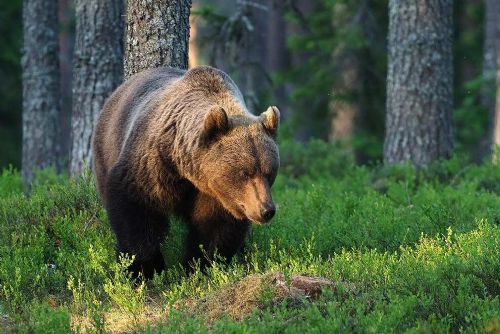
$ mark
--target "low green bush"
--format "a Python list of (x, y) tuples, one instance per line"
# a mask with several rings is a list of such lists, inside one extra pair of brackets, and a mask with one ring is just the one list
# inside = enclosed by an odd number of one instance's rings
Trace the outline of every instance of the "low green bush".
[[(23, 189), (19, 173), (12, 169), (3, 170), (0, 177), (0, 325), (15, 332), (49, 333), (122, 331), (152, 333), (191, 332), (237, 333), (352, 332), (499, 332), (500, 322), (500, 168), (492, 164), (473, 165), (458, 157), (432, 165), (426, 170), (416, 171), (410, 166), (356, 166), (348, 149), (317, 141), (301, 144), (283, 141), (281, 147), (282, 168), (272, 191), (279, 210), (271, 225), (253, 227), (242, 256), (228, 265), (216, 264), (205, 272), (196, 271), (188, 276), (179, 264), (185, 230), (178, 219), (173, 218), (171, 232), (163, 246), (168, 269), (145, 284), (134, 283), (124, 269), (128, 260), (116, 261), (113, 237), (90, 174), (73, 181), (44, 170), (28, 195)], [(335, 281), (348, 282), (357, 288), (352, 291), (325, 291), (318, 300), (305, 300), (298, 304), (285, 301), (254, 312), (238, 323), (226, 317), (207, 325), (203, 314), (188, 317), (174, 305), (181, 299), (200, 299), (250, 274), (269, 271), (322, 276)], [(110, 327), (113, 322), (126, 324), (119, 329)]]

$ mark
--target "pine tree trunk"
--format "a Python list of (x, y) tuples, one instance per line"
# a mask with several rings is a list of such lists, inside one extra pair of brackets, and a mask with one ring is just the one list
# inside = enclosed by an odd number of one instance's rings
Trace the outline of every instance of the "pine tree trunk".
[(288, 49), (286, 44), (287, 34), (287, 30), (285, 18), (286, 4), (281, 1), (272, 1), (267, 5), (269, 13), (268, 16), (269, 24), (266, 43), (266, 47), (268, 48), (267, 57), (267, 70), (272, 73), (273, 72), (282, 71), (287, 68), (289, 61)]
[(489, 111), (493, 113), (495, 106), (495, 91), (493, 87), (496, 75), (496, 25), (496, 5), (498, 0), (486, 0), (485, 15), (485, 33), (483, 53), (483, 61), (482, 74), (485, 81), (482, 87), (481, 101), (483, 106)]
[[(496, 19), (496, 15), (497, 0), (485, 0), (485, 7), (484, 34), (483, 53), (482, 76), (483, 80), (481, 90), (481, 104), (488, 112), (492, 120), (494, 119), (495, 111), (496, 75), (496, 28), (497, 24)], [(478, 154), (480, 158), (489, 157), (491, 154), (491, 143), (493, 132), (493, 120), (481, 140), (480, 146), (476, 153)]]
[(180, 0), (176, 1), (162, 0), (153, 1), (145, 0), (127, 0), (127, 7), (125, 51), (124, 72), (126, 78), (145, 69), (163, 66), (168, 66), (186, 69), (188, 65), (189, 20), (191, 0)]
[(492, 150), (494, 154), (493, 158), (495, 162), (500, 162), (500, 96), (500, 4), (495, 0), (495, 8), (491, 10), (495, 11), (495, 21), (496, 25), (495, 30), (495, 42), (496, 74), (496, 107), (491, 119), (493, 123), (492, 130)]
[[(241, 79), (238, 83), (241, 89), (250, 110), (257, 112), (259, 105), (259, 92), (265, 87), (270, 85), (267, 79), (266, 65), (268, 49), (265, 46), (269, 23), (269, 1), (263, 0), (254, 0), (250, 3), (240, 2), (240, 4), (253, 30), (247, 30), (243, 35), (241, 48), (238, 54), (238, 58), (241, 59), (234, 71), (238, 74), (242, 74)], [(255, 47), (259, 45), (263, 47)]]
[(58, 129), (59, 159), (62, 169), (69, 169), (71, 161), (70, 156), (72, 143), (71, 138), (72, 96), (73, 80), (72, 76), (73, 72), (74, 47), (75, 43), (75, 33), (74, 28), (75, 24), (75, 15), (74, 0), (58, 0), (59, 14), (59, 51), (60, 73), (60, 113), (58, 119)]
[(333, 56), (333, 61), (337, 61), (337, 64), (341, 64), (342, 71), (339, 75), (339, 81), (333, 88), (334, 100), (329, 104), (329, 108), (332, 115), (330, 132), (328, 137), (330, 141), (334, 142), (338, 141), (350, 145), (350, 141), (355, 133), (355, 121), (359, 114), (359, 105), (357, 100), (345, 98), (359, 90), (360, 65), (355, 52), (344, 52), (340, 49), (339, 52)]
[[(287, 27), (285, 18), (286, 4), (284, 1), (272, 1), (269, 5), (270, 14), (269, 17), (269, 32), (267, 38), (266, 45), (268, 50), (267, 63), (267, 70), (271, 75), (282, 72), (288, 69), (290, 64), (290, 58), (289, 51), (287, 47)], [(289, 102), (286, 87), (284, 83), (280, 83), (277, 86), (275, 82), (274, 92), (278, 106), (280, 110), (281, 120), (283, 121), (288, 118), (288, 107)]]
[[(195, 67), (200, 64), (200, 51), (198, 47), (198, 41), (197, 41), (199, 25), (195, 17), (191, 15), (190, 20), (190, 33), (189, 37), (188, 58), (188, 64), (189, 68)], [(198, 10), (197, 6), (193, 5), (193, 10)]]
[(452, 55), (452, 41), (453, 29), (452, 20), (453, 0), (389, 0), (389, 55), (388, 64), (386, 134), (384, 146), (384, 159), (386, 163), (393, 164), (410, 160), (416, 167), (422, 167), (437, 159), (449, 157), (453, 146), (452, 123), (452, 89), (453, 78)]
[[(356, 119), (359, 115), (359, 101), (354, 98), (360, 90), (360, 76), (361, 68), (358, 56), (359, 50), (353, 47), (349, 41), (338, 43), (332, 54), (332, 62), (335, 63), (339, 71), (337, 80), (332, 88), (332, 93), (333, 99), (329, 105), (330, 112), (332, 115), (330, 132), (328, 137), (330, 141), (340, 141), (349, 145), (355, 131)], [(365, 6), (359, 4), (338, 2), (333, 6), (332, 17), (332, 23), (335, 30), (346, 28), (352, 29), (361, 28), (361, 24), (360, 19), (364, 16)]]
[(58, 151), (57, 146), (57, 121), (60, 110), (59, 91), (58, 30), (58, 10), (57, 1), (47, 0), (24, 0), (23, 5), (23, 48), (22, 52), (23, 86), (23, 132), (22, 173), (24, 181), (28, 185), (33, 181), (33, 169), (54, 166), (57, 162)]
[(81, 174), (91, 161), (91, 140), (92, 132), (100, 110), (106, 99), (121, 82), (123, 69), (123, 0), (76, 0), (76, 39), (74, 60), (73, 85), (72, 143), (70, 172), (73, 176)]
[[(306, 117), (301, 119), (301, 124), (295, 134), (295, 138), (300, 141), (306, 141), (315, 136), (318, 137), (325, 137), (321, 130), (318, 135), (317, 127), (317, 123), (314, 117)], [(319, 4), (317, 1), (305, 0), (297, 0), (290, 2), (300, 14), (300, 15), (306, 18), (315, 13)], [(301, 52), (290, 52), (290, 64), (291, 68), (307, 63), (313, 55), (312, 53), (306, 49)], [(307, 29), (305, 22), (298, 22), (288, 21), (287, 30), (292, 35), (304, 36), (310, 33)]]

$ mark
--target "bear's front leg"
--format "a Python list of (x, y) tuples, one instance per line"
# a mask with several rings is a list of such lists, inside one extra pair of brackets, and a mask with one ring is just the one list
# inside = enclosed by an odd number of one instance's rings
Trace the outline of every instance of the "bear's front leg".
[(220, 255), (228, 264), (242, 247), (250, 227), (250, 223), (246, 220), (238, 220), (231, 216), (220, 204), (210, 197), (201, 193), (196, 196), (193, 207), (188, 218), (189, 232), (187, 238), (187, 249), (185, 261), (186, 265), (192, 265), (193, 260), (200, 260), (202, 267), (209, 265), (214, 260), (215, 254)]
[(167, 218), (134, 198), (136, 194), (130, 194), (130, 189), (124, 189), (120, 181), (122, 173), (119, 173), (114, 169), (108, 181), (106, 192), (106, 207), (110, 224), (116, 236), (117, 242), (117, 254), (124, 253), (134, 257), (134, 261), (129, 268), (134, 277), (138, 277), (141, 272), (145, 278), (152, 278), (155, 271), (159, 274), (165, 267), (164, 260), (160, 250), (160, 245), (164, 238), (167, 227)]

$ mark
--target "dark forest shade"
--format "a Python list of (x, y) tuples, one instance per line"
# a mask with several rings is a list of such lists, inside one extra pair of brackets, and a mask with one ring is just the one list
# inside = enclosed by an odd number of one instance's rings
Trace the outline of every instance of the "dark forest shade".
[(123, 15), (124, 5), (122, 0), (76, 0), (76, 35), (73, 79), (72, 145), (70, 171), (71, 175), (80, 175), (89, 164), (91, 157), (91, 141), (92, 131), (96, 122), (98, 114), (106, 99), (121, 82), (123, 71)]
[(497, 0), (485, 0), (485, 7), (484, 33), (483, 50), (483, 58), (482, 71), (483, 81), (481, 89), (481, 104), (487, 111), (491, 120), (488, 128), (481, 143), (481, 157), (489, 156), (494, 148), (492, 144), (494, 129), (494, 124), (496, 105), (495, 97), (496, 91), (497, 49), (500, 44), (500, 35), (496, 32), (500, 27), (498, 20), (500, 17), (500, 5)]
[(188, 63), (189, 20), (191, 0), (181, 0), (177, 1), (161, 0), (154, 1), (142, 0), (128, 0), (127, 6), (124, 73), (126, 78), (145, 69), (166, 66), (187, 69)]
[(500, 6), (497, 6), (498, 0), (486, 0), (485, 5), (484, 40), (483, 47), (483, 63), (482, 72), (484, 83), (482, 88), (481, 101), (482, 105), (492, 114), (494, 113), (495, 105), (495, 95), (494, 90), (495, 90), (496, 64), (496, 50), (497, 10)]
[[(289, 61), (290, 57), (289, 50), (286, 43), (287, 39), (287, 29), (285, 17), (286, 9), (286, 2), (274, 1), (269, 6), (269, 30), (266, 42), (266, 49), (268, 50), (267, 63), (267, 71), (272, 74), (286, 71), (289, 67)], [(287, 92), (283, 83), (274, 84), (274, 93), (276, 97), (276, 103), (280, 109), (282, 122), (287, 117), (288, 105)]]
[(56, 164), (58, 155), (57, 130), (57, 120), (60, 112), (59, 89), (59, 79), (58, 13), (57, 1), (49, 0), (24, 0), (23, 5), (23, 45), (22, 54), (23, 86), (23, 132), (22, 173), (25, 183), (29, 184), (32, 180), (34, 168), (44, 168)]
[(424, 0), (420, 1), (400, 0), (390, 0), (389, 5), (389, 56), (388, 63), (386, 131), (384, 147), (384, 159), (386, 163), (393, 164), (410, 160), (416, 167), (422, 167), (436, 159), (448, 157), (453, 147), (452, 121), (453, 89), (452, 45), (453, 31), (452, 18), (453, 0)]
[(492, 128), (491, 132), (492, 132), (491, 138), (493, 142), (491, 144), (494, 155), (493, 157), (496, 162), (500, 163), (500, 4), (496, 1), (494, 7), (490, 5), (489, 9), (493, 10), (495, 13), (495, 47), (496, 73), (496, 100), (495, 109), (491, 116)]

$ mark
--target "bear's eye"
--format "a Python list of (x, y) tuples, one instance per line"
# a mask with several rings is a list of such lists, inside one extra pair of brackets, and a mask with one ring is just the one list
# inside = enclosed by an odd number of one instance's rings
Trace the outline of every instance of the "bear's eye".
[(248, 171), (244, 171), (244, 170), (240, 172), (241, 177), (246, 180), (250, 178), (251, 176), (249, 172)]

